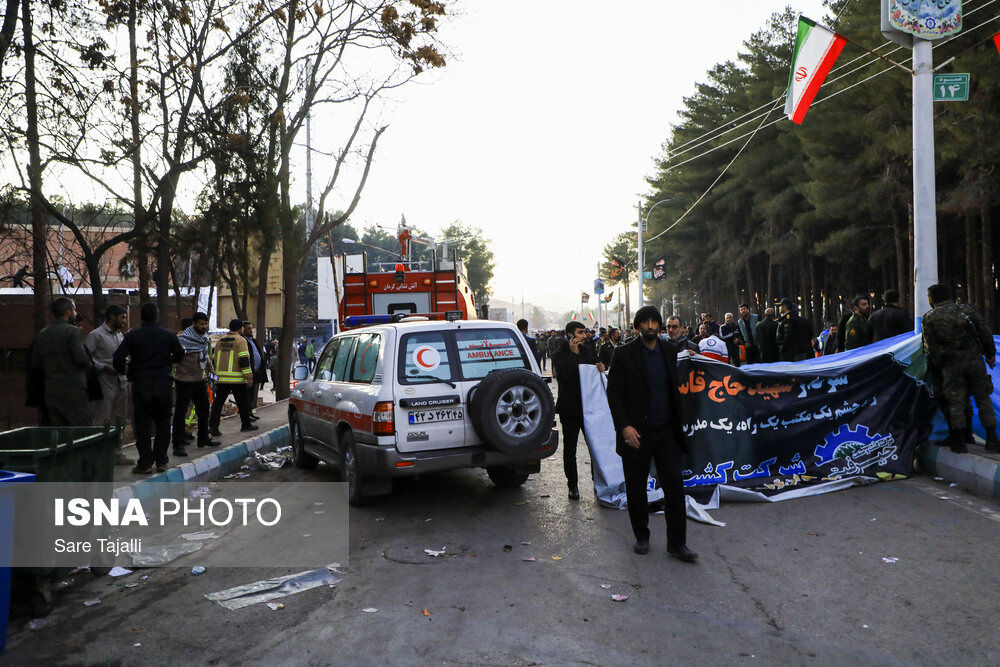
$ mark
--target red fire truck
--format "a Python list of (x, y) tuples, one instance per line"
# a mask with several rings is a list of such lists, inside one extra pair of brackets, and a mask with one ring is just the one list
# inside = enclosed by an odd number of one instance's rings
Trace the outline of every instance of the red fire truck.
[(478, 319), (472, 290), (457, 252), (453, 250), (450, 257), (439, 258), (436, 249), (431, 250), (431, 261), (411, 262), (411, 243), (417, 241), (412, 237), (411, 228), (402, 227), (398, 235), (401, 246), (399, 261), (387, 264), (381, 263), (369, 265), (366, 251), (361, 256), (361, 266), (352, 268), (344, 257), (338, 272), (343, 278), (343, 291), (339, 305), (339, 317), (343, 330), (401, 320), (407, 316), (422, 316), (431, 319)]

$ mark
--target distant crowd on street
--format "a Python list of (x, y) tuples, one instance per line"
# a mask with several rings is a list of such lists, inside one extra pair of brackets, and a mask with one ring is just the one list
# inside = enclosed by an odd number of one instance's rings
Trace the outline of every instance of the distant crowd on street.
[[(914, 330), (913, 318), (899, 305), (898, 291), (890, 289), (883, 294), (884, 307), (872, 313), (870, 296), (860, 294), (851, 301), (851, 310), (814, 338), (809, 320), (799, 315), (795, 300), (786, 297), (757, 316), (746, 303), (739, 306), (737, 315), (727, 312), (722, 323), (715, 322), (711, 313), (702, 312), (695, 332), (675, 313), (664, 320), (653, 305), (640, 308), (627, 332), (614, 327), (589, 329), (577, 321), (568, 322), (563, 329), (529, 333), (526, 319), (517, 323), (544, 372), (548, 359), (559, 385), (556, 406), (562, 432), (563, 462), (570, 500), (580, 499), (576, 454), (578, 437), (583, 429), (583, 411), (579, 367), (586, 364), (595, 365), (598, 371), (608, 371), (606, 394), (616, 433), (616, 451), (622, 458), (628, 509), (636, 541), (633, 549), (640, 554), (649, 552), (648, 506), (646, 498), (646, 480), (654, 461), (664, 490), (668, 554), (690, 563), (698, 558), (686, 545), (684, 497), (681, 469), (686, 448), (676, 362), (679, 355), (696, 355), (735, 366), (752, 363), (794, 362), (854, 350)], [(931, 285), (927, 294), (931, 308), (922, 318), (922, 344), (928, 366), (928, 379), (949, 426), (948, 446), (957, 453), (968, 452), (967, 445), (972, 442), (970, 398), (975, 402), (986, 434), (986, 450), (1000, 451), (996, 418), (991, 399), (993, 385), (985, 367), (995, 368), (995, 341), (984, 320), (971, 305), (953, 302), (948, 285)]]
[[(153, 302), (142, 305), (140, 326), (128, 330), (128, 312), (118, 304), (106, 307), (103, 323), (84, 336), (84, 323), (72, 299), (58, 296), (50, 303), (54, 321), (40, 331), (31, 345), (27, 381), (27, 405), (38, 408), (40, 425), (67, 426), (126, 426), (130, 395), (138, 460), (129, 459), (121, 449), (116, 453), (115, 464), (134, 466), (132, 472), (140, 475), (166, 470), (171, 446), (173, 457), (188, 457), (187, 447), (192, 441), (200, 448), (220, 446), (222, 411), (227, 398), (232, 394), (240, 420), (240, 432), (256, 431), (258, 395), (270, 367), (272, 383), (279, 342), (272, 339), (262, 346), (254, 337), (254, 323), (238, 319), (231, 320), (227, 331), (213, 343), (209, 337), (209, 317), (202, 311), (182, 320), (179, 333), (161, 327), (159, 310)], [(188, 435), (187, 426), (196, 432)]]

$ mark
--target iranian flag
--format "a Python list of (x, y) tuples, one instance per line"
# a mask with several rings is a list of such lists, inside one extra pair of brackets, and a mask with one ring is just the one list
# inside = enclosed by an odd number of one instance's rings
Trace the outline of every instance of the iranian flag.
[(808, 109), (823, 82), (847, 41), (844, 37), (800, 15), (786, 97), (785, 113), (792, 122), (800, 125)]

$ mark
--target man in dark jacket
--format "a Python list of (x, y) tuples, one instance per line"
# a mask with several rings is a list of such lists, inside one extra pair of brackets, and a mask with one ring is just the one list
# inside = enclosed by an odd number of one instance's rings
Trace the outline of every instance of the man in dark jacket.
[(913, 331), (914, 320), (898, 305), (899, 299), (899, 293), (893, 289), (888, 289), (883, 296), (886, 305), (872, 315), (869, 322), (873, 342), (883, 340), (894, 336)]
[(649, 551), (648, 504), (646, 486), (651, 462), (655, 460), (659, 484), (664, 489), (668, 554), (686, 562), (694, 562), (698, 556), (686, 546), (686, 511), (682, 477), (683, 455), (687, 452), (677, 374), (677, 345), (658, 337), (663, 320), (655, 307), (645, 305), (635, 314), (634, 327), (640, 331), (640, 337), (616, 350), (608, 378), (607, 397), (616, 432), (616, 451), (622, 458), (629, 517), (636, 540), (633, 551), (642, 555)]
[(781, 316), (779, 320), (776, 340), (781, 361), (800, 361), (814, 357), (811, 327), (806, 319), (798, 315), (795, 302), (789, 298), (784, 298), (780, 303)]
[(523, 318), (517, 321), (516, 325), (518, 329), (527, 342), (530, 353), (540, 365), (539, 353), (536, 339), (528, 334), (528, 321)]
[(90, 426), (92, 421), (92, 411), (87, 392), (87, 368), (92, 365), (79, 330), (73, 323), (76, 317), (75, 303), (67, 297), (58, 297), (52, 301), (50, 308), (56, 319), (39, 332), (33, 344), (31, 355), (31, 366), (34, 371), (44, 374), (44, 404), (52, 426)]
[(555, 408), (560, 417), (563, 439), (563, 455), (564, 469), (567, 480), (569, 498), (574, 500), (579, 499), (576, 447), (583, 420), (583, 413), (579, 369), (580, 364), (596, 364), (598, 369), (603, 372), (605, 366), (597, 362), (596, 356), (591, 346), (586, 345), (586, 330), (582, 324), (572, 320), (565, 326), (566, 338), (561, 340), (553, 354), (553, 368), (558, 381), (558, 396)]
[[(140, 312), (141, 326), (127, 332), (113, 356), (113, 367), (120, 373), (125, 373), (132, 383), (133, 423), (139, 457), (136, 465), (132, 472), (136, 474), (149, 474), (155, 465), (157, 471), (165, 471), (168, 460), (167, 453), (171, 436), (171, 419), (173, 403), (173, 379), (171, 375), (173, 364), (180, 362), (185, 354), (176, 334), (158, 324), (158, 307), (153, 303), (142, 304)], [(151, 446), (152, 432), (155, 423), (155, 439)]]
[(863, 347), (873, 342), (869, 321), (869, 316), (871, 311), (870, 300), (867, 295), (856, 295), (852, 303), (852, 314), (845, 323), (844, 346), (845, 351)]
[(267, 364), (266, 353), (254, 337), (254, 328), (252, 323), (248, 321), (243, 321), (242, 334), (247, 341), (248, 350), (250, 353), (253, 385), (247, 389), (250, 412), (249, 419), (256, 422), (259, 418), (254, 411), (258, 403), (260, 389), (267, 380)]
[(775, 310), (772, 308), (767, 308), (764, 313), (764, 317), (757, 325), (755, 329), (755, 340), (757, 344), (759, 356), (758, 361), (762, 363), (772, 363), (780, 361), (779, 351), (776, 340), (777, 328), (777, 322), (775, 318)]
[(739, 305), (739, 316), (737, 320), (737, 324), (742, 338), (746, 347), (746, 363), (757, 363), (760, 361), (758, 347), (755, 336), (757, 326), (759, 323), (759, 319), (757, 315), (750, 312), (749, 304), (745, 303)]

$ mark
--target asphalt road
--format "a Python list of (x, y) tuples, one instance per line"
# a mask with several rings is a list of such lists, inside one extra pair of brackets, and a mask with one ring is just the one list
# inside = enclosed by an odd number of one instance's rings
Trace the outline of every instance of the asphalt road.
[[(750, 661), (841, 663), (995, 664), (1000, 663), (998, 557), (1000, 507), (922, 477), (782, 503), (730, 505), (713, 512), (726, 528), (689, 523), (689, 545), (702, 555), (694, 566), (666, 557), (662, 517), (654, 517), (653, 551), (635, 556), (626, 513), (599, 508), (590, 494), (577, 502), (567, 500), (559, 455), (543, 462), (542, 472), (518, 489), (496, 489), (479, 470), (442, 473), (399, 484), (393, 495), (370, 507), (350, 510), (350, 560), (342, 582), (282, 598), (285, 608), (274, 612), (262, 603), (233, 612), (203, 598), (205, 594), (289, 572), (281, 569), (214, 568), (197, 577), (190, 574), (191, 559), (182, 567), (142, 570), (121, 579), (91, 578), (63, 593), (45, 628), (29, 631), (26, 618), (13, 619), (4, 663), (84, 664), (261, 663), (663, 664), (669, 662), (728, 663)], [(251, 480), (336, 480), (336, 473), (322, 466), (316, 471), (285, 470), (254, 473)], [(447, 554), (433, 559), (422, 551), (446, 549)], [(611, 594), (629, 595), (628, 601), (614, 602)]]

